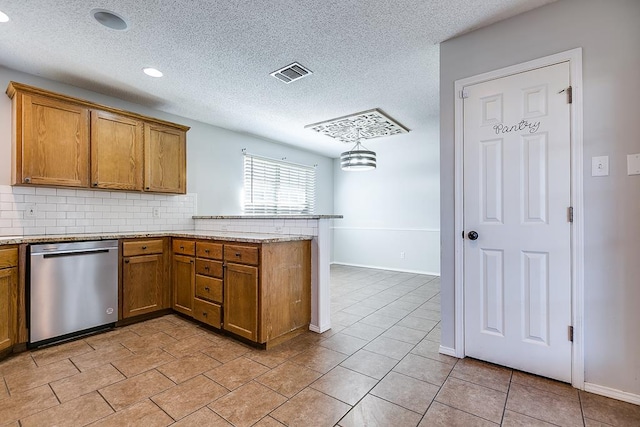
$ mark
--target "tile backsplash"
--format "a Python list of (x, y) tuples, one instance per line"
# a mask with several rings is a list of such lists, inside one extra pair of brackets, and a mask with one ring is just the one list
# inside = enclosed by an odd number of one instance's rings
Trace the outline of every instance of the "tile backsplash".
[(197, 194), (175, 195), (152, 194), (115, 191), (81, 190), (0, 185), (0, 236), (118, 232), (131, 232), (193, 230), (195, 226), (192, 217), (197, 211)]
[(261, 233), (276, 234), (318, 236), (318, 219), (277, 219), (272, 218), (258, 219), (253, 218), (243, 219), (231, 218), (233, 219), (195, 219), (195, 231), (234, 232)]

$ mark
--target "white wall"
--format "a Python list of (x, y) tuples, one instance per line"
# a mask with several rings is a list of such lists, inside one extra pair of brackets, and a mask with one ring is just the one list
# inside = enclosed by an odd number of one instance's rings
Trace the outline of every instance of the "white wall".
[[(143, 106), (54, 81), (0, 67), (0, 88), (5, 88), (11, 80), (114, 107), (186, 125), (192, 127), (187, 134), (187, 193), (198, 193), (198, 215), (236, 215), (241, 214), (242, 203), (241, 199), (243, 168), (242, 148), (246, 148), (249, 152), (275, 158), (287, 157), (289, 161), (305, 164), (317, 164), (317, 186), (316, 213), (321, 214), (333, 214), (333, 162), (330, 158), (249, 135), (238, 133)], [(0, 184), (9, 185), (11, 178), (11, 103), (8, 97), (0, 95)]]
[[(453, 174), (454, 154), (454, 101), (453, 84), (455, 80), (578, 47), (583, 47), (584, 101), (584, 128), (585, 272), (585, 382), (640, 395), (640, 311), (638, 307), (640, 300), (640, 176), (626, 176), (626, 154), (640, 153), (640, 140), (637, 129), (640, 116), (640, 104), (637, 99), (640, 92), (640, 2), (636, 0), (561, 0), (554, 3), (441, 44), (441, 190), (442, 274), (442, 345), (454, 348), (454, 238), (454, 178)], [(591, 177), (591, 156), (610, 156), (610, 177)]]
[[(377, 169), (373, 171), (351, 172), (340, 170), (339, 159), (334, 162), (334, 190), (335, 212), (345, 216), (343, 220), (334, 221), (333, 262), (438, 275), (440, 270), (439, 197), (439, 125), (437, 116), (423, 118), (415, 130), (407, 134), (366, 141), (365, 146), (377, 153)], [(406, 254), (404, 260), (399, 256), (402, 251)]]

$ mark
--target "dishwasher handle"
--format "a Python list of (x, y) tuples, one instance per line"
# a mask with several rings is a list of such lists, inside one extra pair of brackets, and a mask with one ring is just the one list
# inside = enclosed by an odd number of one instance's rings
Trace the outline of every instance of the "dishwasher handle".
[(57, 252), (42, 253), (37, 255), (42, 255), (44, 259), (49, 258), (69, 256), (77, 256), (94, 254), (103, 253), (108, 253), (111, 249), (93, 249), (95, 250), (87, 249), (83, 249), (81, 250), (77, 250), (73, 251), (65, 250)]

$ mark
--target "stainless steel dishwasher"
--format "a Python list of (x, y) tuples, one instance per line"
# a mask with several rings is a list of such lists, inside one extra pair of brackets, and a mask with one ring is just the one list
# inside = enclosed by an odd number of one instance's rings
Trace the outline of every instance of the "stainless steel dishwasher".
[(30, 259), (29, 316), (29, 340), (31, 347), (64, 339), (105, 327), (111, 327), (117, 321), (118, 311), (118, 240), (113, 240), (32, 245)]

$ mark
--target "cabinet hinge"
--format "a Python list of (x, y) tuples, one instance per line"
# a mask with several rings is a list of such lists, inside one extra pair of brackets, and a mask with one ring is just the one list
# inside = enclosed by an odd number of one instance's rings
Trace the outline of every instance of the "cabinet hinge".
[(463, 89), (459, 93), (459, 98), (464, 99), (468, 98), (469, 96), (469, 95), (468, 91)]
[(574, 330), (573, 326), (568, 326), (568, 340), (572, 342), (574, 341)]
[(574, 216), (573, 211), (573, 207), (568, 207), (567, 210), (567, 221), (571, 223), (573, 222)]
[(572, 86), (569, 86), (567, 89), (567, 96), (568, 104), (572, 104)]

